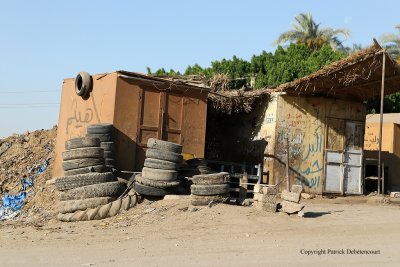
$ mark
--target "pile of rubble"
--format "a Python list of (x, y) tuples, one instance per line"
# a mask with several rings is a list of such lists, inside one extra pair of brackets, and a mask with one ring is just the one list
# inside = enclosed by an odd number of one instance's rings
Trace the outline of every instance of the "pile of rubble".
[(15, 134), (0, 141), (0, 220), (5, 219), (9, 219), (17, 216), (28, 221), (32, 221), (38, 219), (48, 219), (52, 217), (53, 208), (58, 196), (53, 187), (45, 187), (46, 181), (51, 179), (54, 150), (57, 127), (55, 126), (49, 130), (39, 130), (22, 134)]

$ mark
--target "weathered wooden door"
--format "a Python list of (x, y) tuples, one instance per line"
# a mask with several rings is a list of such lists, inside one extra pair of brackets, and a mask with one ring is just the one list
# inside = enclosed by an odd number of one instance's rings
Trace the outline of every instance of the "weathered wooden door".
[(145, 151), (147, 148), (147, 142), (150, 137), (173, 142), (181, 144), (182, 138), (182, 131), (183, 97), (181, 93), (160, 91), (152, 89), (142, 88), (140, 94), (137, 139), (136, 144), (136, 162), (135, 170), (140, 171), (143, 166), (145, 155)]
[(330, 193), (353, 194), (362, 194), (362, 166), (363, 152), (362, 148), (363, 136), (363, 122), (346, 121), (341, 119), (333, 119), (329, 118), (327, 121), (327, 138), (325, 154), (325, 178), (324, 193)]
[(344, 155), (344, 185), (344, 193), (349, 194), (361, 194), (363, 186), (362, 185), (362, 174), (363, 150), (364, 124), (360, 122), (347, 121), (346, 126), (345, 137), (346, 139)]

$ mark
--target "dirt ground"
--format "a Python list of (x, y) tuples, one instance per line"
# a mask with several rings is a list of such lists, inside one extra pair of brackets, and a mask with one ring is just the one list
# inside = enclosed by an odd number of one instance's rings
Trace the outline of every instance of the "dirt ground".
[[(153, 202), (147, 200), (125, 213), (115, 217), (100, 221), (72, 223), (62, 223), (52, 220), (43, 223), (25, 224), (14, 222), (5, 222), (0, 225), (0, 266), (293, 266), (321, 266), (397, 266), (400, 261), (399, 245), (400, 235), (400, 209), (398, 205), (367, 204), (364, 198), (320, 199), (306, 200), (305, 217), (289, 216), (282, 213), (271, 214), (255, 210), (254, 208), (222, 204), (211, 207), (205, 207), (195, 210), (189, 207), (189, 201), (186, 196), (179, 199), (164, 200)], [(348, 254), (346, 249), (376, 251), (380, 254)], [(342, 250), (346, 253), (342, 255), (329, 254), (334, 250)], [(314, 251), (314, 255), (307, 255), (310, 251)], [(317, 255), (318, 251), (325, 254)]]

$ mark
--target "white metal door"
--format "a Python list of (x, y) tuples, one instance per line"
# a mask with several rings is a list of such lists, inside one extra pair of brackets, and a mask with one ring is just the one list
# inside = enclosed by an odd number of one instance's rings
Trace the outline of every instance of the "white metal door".
[(346, 124), (346, 137), (344, 159), (343, 166), (344, 164), (344, 193), (349, 194), (362, 194), (362, 170), (363, 170), (362, 166), (363, 152), (362, 148), (363, 142), (363, 136), (364, 130), (363, 123), (358, 122), (354, 122), (348, 121)]
[[(327, 141), (325, 153), (325, 181), (324, 192), (329, 193), (362, 194), (362, 169), (363, 152), (362, 148), (363, 142), (363, 131), (364, 133), (363, 123), (359, 122), (347, 121), (336, 119), (328, 119)], [(344, 136), (344, 140), (340, 140), (338, 136)]]

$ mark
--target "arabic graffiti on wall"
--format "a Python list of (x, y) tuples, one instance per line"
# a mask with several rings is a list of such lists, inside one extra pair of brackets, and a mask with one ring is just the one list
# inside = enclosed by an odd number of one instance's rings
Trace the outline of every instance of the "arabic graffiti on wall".
[(91, 123), (93, 119), (93, 111), (91, 108), (87, 108), (82, 111), (78, 109), (78, 105), (76, 99), (74, 99), (72, 103), (72, 113), (73, 115), (67, 118), (66, 129), (66, 133), (67, 137), (70, 137), (82, 134), (84, 134), (83, 130), (84, 131), (87, 125)]
[[(323, 123), (321, 119), (322, 107), (317, 105), (310, 105), (304, 101), (297, 99), (297, 105), (293, 105), (285, 101), (280, 104), (279, 110), (281, 111), (277, 126), (276, 155), (282, 162), (286, 162), (286, 138), (289, 138), (289, 150), (290, 160), (289, 164), (291, 170), (292, 181), (298, 184), (302, 184), (306, 191), (317, 192), (322, 190), (323, 168), (323, 148), (324, 142)], [(285, 164), (280, 164), (278, 176), (283, 178), (285, 174)]]

